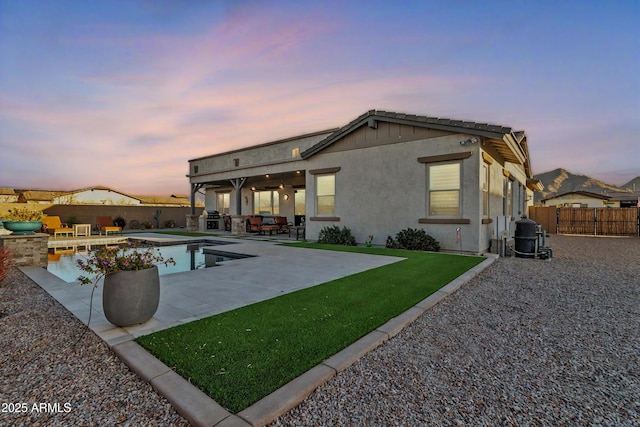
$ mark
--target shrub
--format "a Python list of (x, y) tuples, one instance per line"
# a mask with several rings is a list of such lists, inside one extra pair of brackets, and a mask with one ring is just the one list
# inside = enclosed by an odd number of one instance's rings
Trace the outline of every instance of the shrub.
[(119, 216), (113, 220), (114, 225), (117, 226), (118, 226), (124, 229), (126, 225), (126, 221), (123, 217)]
[(318, 239), (318, 243), (343, 245), (350, 246), (356, 246), (355, 237), (351, 233), (350, 229), (344, 227), (341, 229), (337, 226), (333, 226), (329, 227), (325, 227), (320, 231)]
[(174, 220), (166, 220), (164, 224), (164, 228), (175, 228), (176, 225)]
[(69, 216), (66, 222), (70, 227), (74, 225), (75, 224), (79, 224), (80, 222), (77, 217), (72, 215), (73, 216)]
[(391, 249), (398, 249), (398, 243), (390, 236), (388, 236), (386, 240), (386, 242), (385, 247)]
[(35, 210), (24, 207), (26, 208), (19, 209), (21, 208), (16, 208), (12, 210), (8, 210), (3, 216), (5, 220), (10, 221), (24, 222), (41, 221), (44, 214), (39, 210)]
[(11, 260), (9, 250), (3, 247), (0, 247), (0, 283), (2, 283), (6, 277), (11, 266)]
[(396, 238), (392, 239), (390, 236), (387, 238), (386, 247), (389, 248), (413, 250), (426, 251), (433, 251), (437, 252), (441, 249), (439, 243), (431, 236), (421, 229), (416, 229), (408, 228), (397, 233)]

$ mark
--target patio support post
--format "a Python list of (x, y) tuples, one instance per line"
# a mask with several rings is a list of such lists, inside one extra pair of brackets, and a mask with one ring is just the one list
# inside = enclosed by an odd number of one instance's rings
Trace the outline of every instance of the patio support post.
[(186, 231), (198, 231), (199, 225), (198, 217), (195, 213), (195, 195), (199, 189), (201, 189), (205, 184), (191, 184), (191, 207), (190, 214), (186, 216)]
[(241, 215), (242, 205), (241, 189), (246, 181), (246, 178), (237, 178), (235, 179), (230, 179), (230, 181), (234, 188), (236, 192), (236, 215)]
[(204, 185), (205, 184), (197, 183), (193, 183), (195, 184), (191, 184), (191, 197), (190, 201), (191, 205), (191, 215), (195, 215), (195, 195)]

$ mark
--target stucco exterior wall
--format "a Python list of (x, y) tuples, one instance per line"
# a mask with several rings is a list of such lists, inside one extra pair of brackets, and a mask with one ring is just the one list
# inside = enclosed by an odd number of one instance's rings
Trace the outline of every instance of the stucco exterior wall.
[[(269, 143), (254, 147), (249, 150), (238, 150), (211, 156), (195, 159), (189, 161), (190, 167), (189, 173), (191, 183), (207, 183), (214, 175), (216, 180), (239, 177), (237, 171), (248, 169), (245, 176), (271, 173), (289, 170), (294, 166), (286, 166), (290, 162), (295, 162), (300, 160), (299, 154), (328, 136), (332, 132), (325, 132)], [(297, 154), (293, 150), (298, 149)]]
[[(400, 231), (409, 227), (422, 229), (439, 241), (444, 250), (478, 253), (488, 251), (492, 240), (496, 238), (497, 218), (508, 214), (512, 236), (515, 224), (532, 201), (532, 192), (526, 188), (529, 171), (527, 165), (511, 163), (521, 161), (495, 132), (511, 131), (484, 126), (472, 130), (481, 137), (471, 137), (472, 125), (461, 123), (453, 130), (445, 129), (449, 124), (423, 126), (427, 119), (413, 122), (400, 119), (387, 123), (384, 118), (361, 122), (355, 121), (326, 139), (327, 133), (300, 137), (190, 161), (190, 182), (206, 184), (206, 210), (216, 210), (216, 191), (230, 191), (230, 214), (253, 214), (253, 193), (251, 188), (276, 190), (282, 176), (286, 177), (284, 189), (277, 189), (281, 214), (293, 221), (296, 186), (306, 189), (306, 237), (314, 241), (322, 228), (329, 226), (348, 227), (360, 244), (372, 234), (374, 245), (384, 245), (388, 236), (394, 237)], [(461, 164), (460, 215), (453, 218), (428, 216), (428, 173), (430, 164), (457, 163)], [(318, 215), (316, 207), (316, 177), (329, 171), (335, 174), (335, 213), (330, 216)], [(482, 170), (485, 164), (489, 167), (489, 212), (483, 214)], [(241, 191), (241, 212), (236, 209), (236, 191), (229, 180), (247, 177), (247, 181)], [(512, 182), (511, 212), (507, 212), (505, 200), (505, 182)], [(306, 158), (294, 156), (293, 148), (299, 148)], [(456, 240), (459, 229), (461, 240)], [(301, 178), (294, 174), (300, 170)]]
[[(336, 174), (336, 216), (341, 219), (337, 221), (308, 220), (316, 213), (315, 186), (315, 176), (307, 172), (306, 180), (307, 192), (307, 238), (316, 239), (320, 230), (326, 226), (349, 227), (358, 242), (363, 242), (373, 233), (375, 245), (384, 245), (388, 236), (395, 237), (396, 233), (405, 228), (421, 228), (441, 243), (443, 249), (456, 250), (459, 246), (456, 241), (456, 228), (461, 227), (462, 250), (477, 252), (479, 235), (478, 219), (478, 146), (460, 146), (461, 135), (453, 134), (444, 137), (331, 153), (320, 153), (308, 159), (308, 170), (336, 167), (342, 168)], [(469, 219), (471, 224), (420, 224), (418, 219), (427, 217), (427, 166), (417, 160), (421, 157), (466, 152), (472, 151), (471, 157), (461, 161), (462, 170), (461, 218)]]

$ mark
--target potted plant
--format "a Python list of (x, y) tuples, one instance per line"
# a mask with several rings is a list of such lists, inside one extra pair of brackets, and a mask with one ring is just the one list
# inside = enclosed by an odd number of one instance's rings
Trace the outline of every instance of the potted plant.
[(5, 229), (12, 231), (14, 235), (26, 235), (35, 234), (36, 231), (42, 228), (42, 217), (45, 215), (39, 210), (33, 210), (26, 207), (22, 209), (18, 208), (10, 210), (3, 215), (3, 224)]
[(366, 247), (372, 247), (373, 237), (373, 235), (369, 235), (369, 236), (365, 243), (366, 245)]
[(151, 248), (137, 248), (130, 245), (127, 247), (111, 247), (105, 246), (90, 251), (86, 259), (77, 259), (80, 269), (87, 275), (82, 275), (78, 279), (82, 285), (92, 283), (97, 287), (98, 280), (104, 277), (103, 286), (103, 310), (107, 320), (117, 326), (129, 326), (145, 322), (153, 316), (158, 308), (160, 292), (158, 268), (157, 264), (176, 264), (172, 258), (165, 259), (157, 249)]

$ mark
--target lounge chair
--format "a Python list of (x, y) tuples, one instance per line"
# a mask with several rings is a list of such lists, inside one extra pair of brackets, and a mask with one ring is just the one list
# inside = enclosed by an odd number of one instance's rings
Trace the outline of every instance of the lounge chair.
[(279, 226), (279, 232), (282, 233), (289, 230), (289, 227), (293, 224), (288, 223), (287, 218), (283, 216), (279, 216), (275, 217), (275, 224)]
[(262, 217), (256, 216), (252, 216), (247, 219), (247, 231), (250, 232), (258, 232), (258, 234), (260, 234), (262, 225), (263, 225), (262, 221)]
[(68, 226), (66, 223), (62, 223), (59, 216), (46, 216), (42, 218), (43, 228), (47, 233), (52, 234), (55, 239), (59, 235), (69, 235), (73, 236), (74, 232), (73, 228)]
[(98, 230), (101, 235), (104, 231), (105, 236), (110, 232), (117, 232), (121, 233), (123, 227), (115, 226), (112, 218), (107, 216), (100, 216), (96, 218), (97, 226)]

